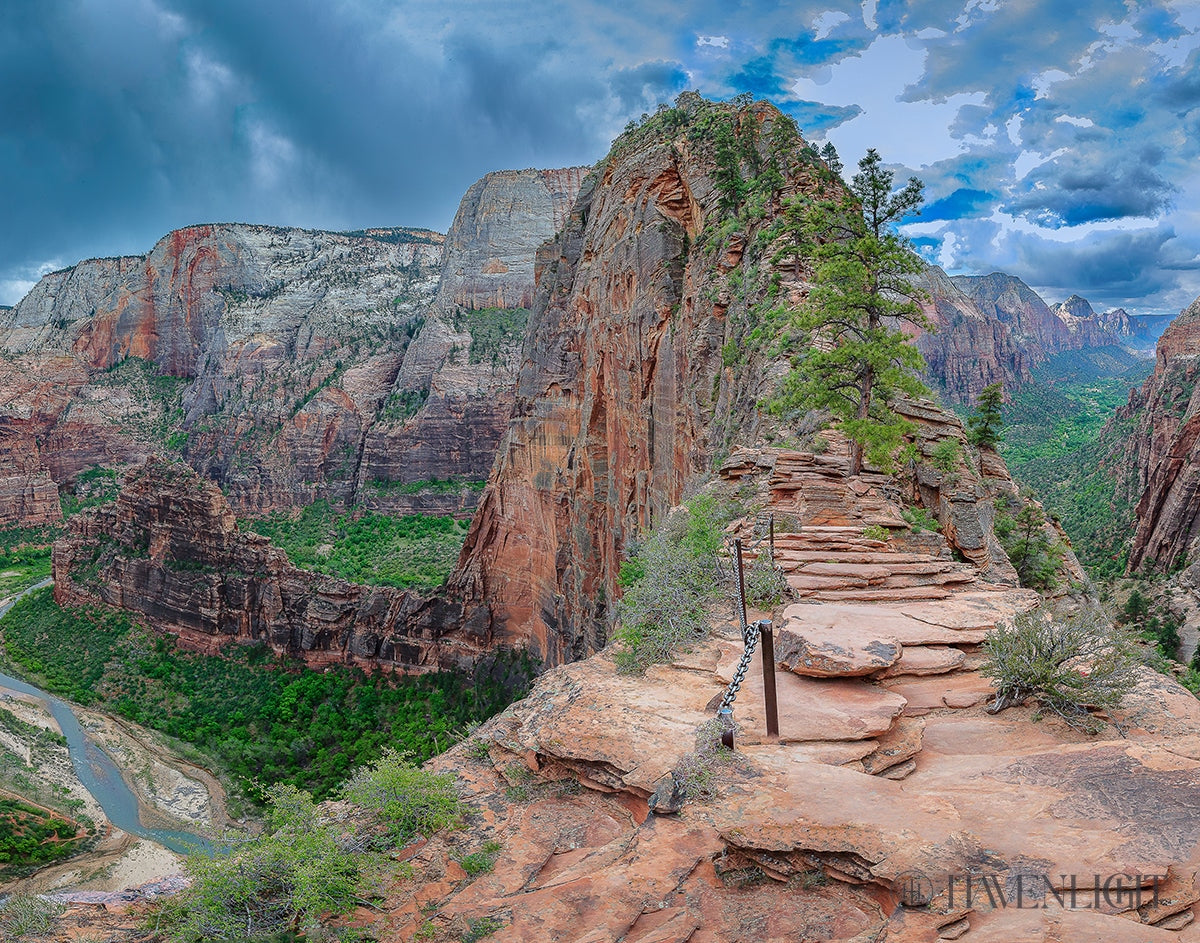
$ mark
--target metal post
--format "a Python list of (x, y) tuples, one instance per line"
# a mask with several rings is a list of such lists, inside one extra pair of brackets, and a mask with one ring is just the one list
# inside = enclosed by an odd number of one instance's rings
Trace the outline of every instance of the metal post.
[(721, 725), (721, 742), (724, 747), (731, 750), (735, 749), (735, 729), (733, 719), (733, 712), (731, 708), (721, 708), (718, 712), (718, 719)]
[(740, 612), (740, 624), (744, 631), (747, 625), (744, 573), (743, 548), (741, 538), (735, 539), (735, 548), (737, 556), (738, 583)]
[(762, 663), (767, 734), (770, 737), (778, 737), (779, 731), (776, 689), (775, 664), (773, 642), (773, 623), (769, 620), (760, 620)]

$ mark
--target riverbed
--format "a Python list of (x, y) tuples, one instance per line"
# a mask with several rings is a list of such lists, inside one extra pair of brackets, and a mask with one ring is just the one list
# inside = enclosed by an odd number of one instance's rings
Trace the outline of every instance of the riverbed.
[[(101, 837), (92, 849), (2, 889), (26, 892), (69, 889), (117, 891), (155, 881), (181, 871), (182, 854), (212, 849), (208, 836), (227, 825), (223, 789), (210, 772), (175, 755), (161, 735), (113, 717), (66, 702), (22, 680), (0, 673), (0, 705), (31, 727), (56, 731), (66, 737), (66, 748), (40, 746), (31, 774), (50, 790), (83, 802), (83, 810), (101, 829)], [(1, 745), (13, 756), (31, 763), (32, 753), (10, 734)], [(0, 618), (14, 600), (0, 602)]]

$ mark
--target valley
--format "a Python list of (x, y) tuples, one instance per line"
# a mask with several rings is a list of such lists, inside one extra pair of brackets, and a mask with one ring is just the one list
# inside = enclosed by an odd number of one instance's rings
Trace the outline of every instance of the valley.
[[(21, 697), (0, 712), (0, 747), (22, 767), (0, 787), (93, 829), (70, 859), (5, 892), (118, 890), (165, 877), (177, 904), (153, 905), (135, 894), (110, 916), (72, 896), (61, 933), (128, 939), (228, 939), (229, 866), (271, 860), (238, 900), (270, 934), (437, 940), (783, 940), (1194, 940), (1200, 858), (1193, 807), (1200, 790), (1200, 706), (1174, 653), (1128, 635), (1099, 605), (1102, 594), (1123, 606), (1137, 577), (1157, 608), (1200, 598), (1195, 556), (1195, 304), (1169, 327), (1151, 361), (1141, 357), (1154, 326), (1120, 310), (1097, 313), (1079, 296), (1052, 306), (1012, 275), (954, 276), (922, 263), (900, 349), (922, 352), (921, 384), (862, 405), (862, 414), (896, 431), (889, 447), (858, 448), (855, 423), (778, 393), (836, 330), (801, 325), (837, 240), (813, 240), (804, 214), (828, 203), (862, 223), (862, 187), (836, 174), (787, 117), (767, 102), (714, 103), (687, 93), (628, 129), (594, 168), (492, 172), (469, 189), (448, 234), (402, 227), (339, 233), (236, 224), (195, 225), (166, 235), (144, 256), (91, 260), (46, 276), (15, 308), (0, 310), (0, 596), (29, 591), (0, 620), (0, 668), (74, 704), (136, 794), (143, 825), (246, 826), (224, 857), (180, 859), (112, 835), (41, 708)], [(1054, 663), (1057, 675), (1008, 690), (996, 651), (1008, 632), (1086, 622), (1087, 655)], [(776, 663), (738, 668), (750, 629), (730, 607), (732, 539), (750, 543), (751, 620), (773, 620)], [(1045, 884), (1032, 911), (956, 899), (947, 879), (980, 874), (1004, 894), (1034, 874)], [(1091, 909), (1062, 905), (1073, 878), (1124, 875), (1128, 894)], [(307, 903), (283, 902), (308, 860), (333, 860)], [(994, 439), (977, 436), (981, 393), (997, 384), (1005, 405)], [(711, 725), (722, 699), (735, 704), (737, 751), (720, 752)], [(779, 685), (779, 735), (766, 735), (765, 669)], [(1111, 693), (1095, 688), (1111, 655), (1121, 674)], [(932, 880), (927, 900), (906, 896), (912, 874)], [(1085, 689), (1073, 702), (1054, 698), (1061, 677)], [(165, 930), (136, 929), (149, 913)]]

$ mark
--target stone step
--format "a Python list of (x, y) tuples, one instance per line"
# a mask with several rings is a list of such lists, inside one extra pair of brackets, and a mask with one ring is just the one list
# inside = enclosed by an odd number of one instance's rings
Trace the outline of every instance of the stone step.
[(918, 564), (929, 563), (943, 564), (952, 562), (930, 554), (896, 551), (833, 551), (826, 549), (800, 550), (780, 548), (777, 541), (775, 554), (776, 562), (782, 565), (786, 563), (829, 562), (852, 564), (880, 564), (892, 567), (912, 563)]
[(842, 589), (827, 588), (809, 589), (794, 588), (799, 596), (808, 600), (840, 602), (877, 602), (945, 599), (954, 594), (944, 586), (932, 585), (930, 586), (904, 587), (853, 587)]

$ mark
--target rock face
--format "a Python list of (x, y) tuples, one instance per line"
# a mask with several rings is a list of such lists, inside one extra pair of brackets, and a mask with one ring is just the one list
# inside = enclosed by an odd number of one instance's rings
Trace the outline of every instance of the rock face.
[(1200, 533), (1200, 459), (1197, 455), (1197, 441), (1200, 436), (1200, 400), (1197, 396), (1197, 381), (1200, 364), (1200, 298), (1177, 317), (1158, 341), (1155, 369), (1140, 391), (1131, 392), (1129, 404), (1118, 413), (1118, 421), (1132, 422), (1136, 427), (1127, 439), (1126, 488), (1138, 500), (1136, 512), (1137, 526), (1130, 555), (1130, 570), (1172, 570), (1184, 561)]
[[(170, 233), (147, 256), (89, 261), (47, 276), (14, 308), (0, 311), (0, 441), (30, 457), (5, 492), (25, 496), (5, 508), (10, 518), (32, 525), (46, 518), (47, 479), (68, 486), (79, 472), (98, 465), (137, 463), (152, 454), (178, 456), (223, 487), (241, 514), (306, 504), (317, 498), (398, 510), (469, 514), (488, 470), (508, 411), (523, 325), (506, 331), (462, 314), (474, 304), (512, 298), (515, 307), (532, 295), (534, 253), (561, 220), (581, 177), (578, 169), (491, 174), (467, 194), (444, 254), (441, 235), (421, 230), (390, 229), (344, 234), (240, 225), (196, 226)], [(440, 292), (443, 274), (453, 283)]]
[(922, 283), (930, 298), (923, 306), (924, 312), (936, 330), (932, 333), (921, 333), (916, 342), (927, 363), (926, 381), (950, 403), (974, 403), (983, 387), (1001, 382), (1008, 390), (1031, 378), (1031, 369), (1042, 359), (1037, 342), (1015, 335), (1011, 326), (962, 290), (960, 278), (950, 278), (937, 266), (929, 266)]
[(264, 536), (239, 531), (232, 508), (218, 489), (182, 464), (153, 458), (127, 475), (116, 504), (84, 512), (72, 519), (67, 534), (54, 544), (55, 600), (62, 605), (87, 605), (98, 601), (136, 613), (150, 627), (176, 635), (185, 646), (215, 653), (229, 643), (261, 642), (316, 667), (334, 662), (406, 669), (452, 665), (475, 653), (444, 631), (458, 620), (455, 607), (398, 589), (362, 586), (296, 569)]
[[(418, 493), (414, 509), (435, 511), (439, 494), (449, 504), (439, 509), (448, 514), (474, 507), (512, 411), (517, 371), (535, 284), (534, 260), (537, 248), (561, 228), (579, 190), (586, 167), (549, 171), (528, 170), (491, 173), (472, 186), (463, 199), (445, 244), (438, 293), (405, 355), (387, 398), (389, 403), (402, 405), (402, 410), (384, 410), (365, 438), (359, 478), (367, 482), (401, 484), (459, 478), (478, 485), (456, 491), (431, 488)], [(405, 506), (393, 486), (369, 488), (361, 495), (369, 505), (401, 509)]]
[(671, 114), (679, 124), (661, 119), (624, 136), (586, 182), (564, 231), (538, 255), (542, 273), (517, 386), (514, 413), (470, 533), (453, 583), (467, 602), (473, 625), (504, 643), (527, 643), (552, 664), (577, 658), (601, 647), (624, 545), (678, 502), (686, 481), (709, 467), (711, 456), (739, 431), (753, 434), (757, 402), (771, 389), (763, 361), (750, 350), (736, 371), (723, 363), (722, 346), (735, 345), (764, 286), (747, 289), (739, 279), (768, 256), (754, 237), (765, 221), (754, 221), (735, 232), (717, 233), (724, 215), (711, 138), (694, 130), (706, 121), (722, 123), (747, 147), (761, 147), (761, 160), (781, 165), (780, 183), (765, 194), (767, 220), (779, 211), (782, 200), (813, 184), (812, 169), (795, 161), (799, 139), (773, 150), (783, 116), (766, 103), (731, 111), (696, 98)]
[(1076, 294), (1052, 308), (1019, 278), (1001, 273), (993, 273), (986, 276), (956, 276), (951, 280), (975, 302), (986, 315), (1006, 325), (1019, 345), (1027, 351), (1031, 366), (1035, 366), (1051, 354), (1069, 350), (1120, 344), (1121, 339), (1109, 326), (1104, 316), (1097, 315), (1086, 300)]

